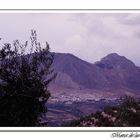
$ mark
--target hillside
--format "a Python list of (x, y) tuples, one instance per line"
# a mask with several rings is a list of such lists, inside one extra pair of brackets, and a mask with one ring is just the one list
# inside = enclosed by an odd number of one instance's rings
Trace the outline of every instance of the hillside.
[(77, 127), (94, 127), (92, 126), (101, 127), (129, 127), (140, 126), (140, 120), (139, 122), (140, 114), (140, 101), (135, 99), (131, 97), (126, 97), (122, 100), (121, 100), (119, 105), (114, 107), (108, 107), (104, 108), (104, 110), (99, 112), (99, 111), (95, 113), (85, 117), (81, 117), (80, 119), (68, 122), (62, 125), (62, 126)]
[(69, 92), (74, 93), (78, 93), (78, 92), (82, 93), (83, 91), (87, 93), (96, 93), (101, 91), (106, 92), (115, 93), (113, 92), (120, 94), (115, 96), (122, 96), (122, 94), (137, 95), (139, 95), (140, 89), (140, 68), (136, 66), (135, 65), (135, 64), (123, 56), (121, 56), (115, 53), (111, 54), (108, 55), (100, 60), (100, 61), (93, 64), (89, 63), (78, 58), (71, 54), (66, 54), (56, 53), (54, 57), (54, 60), (53, 67), (56, 73), (57, 71), (57, 76), (56, 78), (51, 85), (50, 89), (56, 93), (57, 92), (64, 91), (65, 93)]
[(74, 119), (78, 119), (81, 116), (86, 116), (99, 111), (103, 110), (103, 108), (107, 106), (111, 107), (112, 106), (116, 106), (119, 98), (125, 96), (125, 95), (132, 96), (136, 98), (140, 98), (140, 68), (138, 67), (132, 62), (126, 58), (115, 53), (110, 54), (103, 58), (99, 61), (93, 64), (89, 63), (78, 58), (71, 54), (55, 53), (53, 67), (55, 72), (57, 72), (57, 76), (55, 80), (51, 84), (49, 88), (51, 92), (51, 96), (47, 103), (48, 107), (48, 112), (46, 116), (49, 126), (59, 126), (63, 123)]
[(55, 81), (55, 85), (59, 85), (60, 83), (65, 87), (67, 87), (67, 82), (71, 82), (68, 85), (72, 87), (79, 87), (90, 89), (96, 89), (107, 88), (124, 87), (137, 90), (140, 90), (140, 81), (139, 83), (140, 75), (140, 68), (135, 66), (135, 64), (126, 58), (115, 53), (107, 55), (107, 56), (101, 59), (101, 61), (97, 62), (94, 64), (89, 63), (78, 58), (71, 54), (66, 54), (56, 53), (54, 59), (53, 67), (58, 74), (58, 76)]

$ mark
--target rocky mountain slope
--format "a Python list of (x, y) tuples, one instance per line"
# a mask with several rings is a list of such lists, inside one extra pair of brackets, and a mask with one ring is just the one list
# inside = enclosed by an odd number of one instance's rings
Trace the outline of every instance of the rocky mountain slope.
[(62, 122), (66, 122), (74, 119), (78, 119), (81, 116), (85, 116), (89, 114), (94, 113), (97, 111), (101, 111), (104, 107), (109, 106), (113, 106), (117, 104), (117, 100), (125, 95), (133, 96), (136, 97), (140, 97), (140, 68), (138, 67), (132, 62), (126, 58), (115, 53), (110, 54), (103, 58), (99, 61), (93, 64), (89, 63), (78, 58), (71, 54), (56, 53), (54, 56), (54, 62), (52, 67), (54, 68), (55, 72), (57, 72), (57, 76), (55, 80), (51, 83), (50, 87), (51, 95), (50, 99), (48, 101), (48, 112), (46, 117), (49, 123), (47, 124), (50, 126), (58, 126), (62, 124)]
[(122, 89), (124, 91), (132, 92), (131, 91), (139, 93), (140, 89), (140, 68), (136, 66), (135, 65), (135, 64), (123, 56), (121, 56), (115, 53), (111, 54), (108, 55), (100, 60), (100, 61), (93, 64), (89, 63), (78, 58), (71, 54), (66, 54), (56, 53), (54, 59), (53, 67), (54, 69), (57, 73), (58, 74), (51, 86), (53, 90), (57, 91), (59, 89), (65, 89), (74, 91), (75, 90), (80, 90), (82, 94), (83, 89), (84, 90), (93, 91), (91, 90), (105, 91), (115, 92), (117, 88), (121, 94)]

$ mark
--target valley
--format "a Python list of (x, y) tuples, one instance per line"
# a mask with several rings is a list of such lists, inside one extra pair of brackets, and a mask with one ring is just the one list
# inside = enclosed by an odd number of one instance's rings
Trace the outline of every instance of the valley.
[(47, 103), (48, 111), (43, 118), (43, 122), (47, 122), (47, 126), (60, 126), (63, 124), (72, 120), (75, 120), (81, 117), (89, 115), (98, 111), (102, 111), (105, 107), (112, 106), (116, 106), (119, 102), (120, 97), (129, 96), (136, 98), (140, 98), (140, 68), (138, 67), (132, 62), (123, 56), (119, 56), (117, 53), (110, 54), (103, 58), (98, 62), (92, 64), (82, 60), (76, 57), (71, 54), (66, 54), (56, 53), (54, 59), (53, 68), (57, 75), (56, 79), (52, 82), (49, 88), (51, 95)]

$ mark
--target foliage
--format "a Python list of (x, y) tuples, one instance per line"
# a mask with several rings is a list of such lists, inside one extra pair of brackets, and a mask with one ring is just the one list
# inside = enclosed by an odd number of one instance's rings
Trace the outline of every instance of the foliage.
[(135, 99), (135, 98), (128, 96), (126, 96), (120, 99), (120, 104), (118, 106), (114, 107), (107, 107), (101, 112), (97, 112), (94, 114), (88, 116), (82, 117), (80, 119), (70, 122), (72, 123), (65, 124), (65, 126), (98, 126), (98, 127), (103, 126), (108, 127), (108, 126), (112, 127), (112, 126), (116, 127), (129, 126), (129, 127), (136, 126), (140, 126), (140, 101)]
[[(50, 68), (53, 61), (53, 55), (49, 49), (49, 45), (47, 42), (45, 48), (42, 48), (40, 44), (37, 40), (37, 35), (35, 30), (31, 30), (30, 45), (27, 40), (24, 45), (20, 44), (18, 40), (14, 41), (13, 45), (9, 44), (5, 44), (0, 51), (0, 126), (35, 126), (39, 124), (39, 118), (42, 113), (46, 112), (45, 104), (49, 97), (50, 93), (47, 89), (50, 82), (55, 78), (56, 74)], [(30, 50), (30, 53), (26, 53)]]
[(124, 126), (140, 126), (140, 102), (133, 98), (128, 96), (126, 96), (122, 101), (119, 107), (118, 106), (118, 110), (117, 119), (118, 117), (121, 124), (124, 124)]

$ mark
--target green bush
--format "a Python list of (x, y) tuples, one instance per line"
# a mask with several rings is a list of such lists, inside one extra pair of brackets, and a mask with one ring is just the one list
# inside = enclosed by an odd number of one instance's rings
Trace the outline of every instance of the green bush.
[[(4, 45), (0, 51), (0, 81), (1, 79), (0, 88), (0, 126), (35, 126), (39, 125), (39, 119), (43, 113), (47, 111), (45, 104), (48, 99), (50, 95), (50, 93), (47, 89), (48, 84), (55, 78), (56, 74), (53, 73), (53, 70), (50, 70), (50, 67), (53, 62), (53, 57), (52, 52), (51, 54), (49, 50), (49, 46), (46, 42), (46, 47), (42, 48), (40, 44), (37, 40), (37, 36), (36, 31), (32, 30), (31, 33), (31, 38), (30, 36), (31, 42), (29, 46), (27, 41), (24, 45), (20, 44), (18, 40), (14, 41), (13, 46), (10, 44), (4, 44)], [(30, 49), (30, 53), (27, 54), (27, 53)]]

